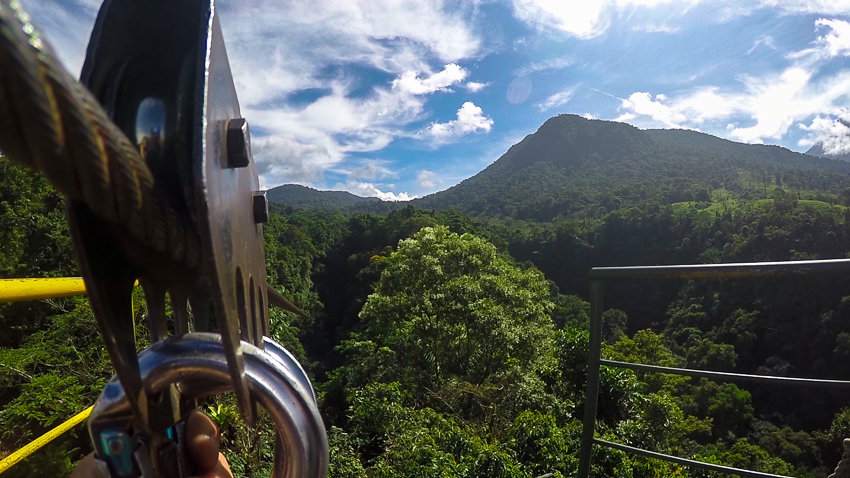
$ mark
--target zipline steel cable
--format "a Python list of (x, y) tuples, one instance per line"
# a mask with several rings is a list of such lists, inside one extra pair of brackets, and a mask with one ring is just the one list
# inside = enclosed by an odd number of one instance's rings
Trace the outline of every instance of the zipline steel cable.
[(157, 191), (151, 171), (134, 145), (112, 121), (91, 93), (65, 70), (16, 0), (0, 0), (0, 150), (14, 162), (40, 171), (57, 190), (72, 199), (84, 203), (100, 218), (110, 223), (119, 224), (134, 238), (157, 252), (172, 252), (183, 255), (172, 259), (194, 269), (199, 258), (200, 241), (196, 231), (179, 216), (163, 194)]

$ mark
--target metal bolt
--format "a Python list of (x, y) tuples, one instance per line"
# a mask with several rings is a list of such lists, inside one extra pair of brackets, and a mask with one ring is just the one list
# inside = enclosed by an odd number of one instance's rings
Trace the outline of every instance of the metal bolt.
[(260, 224), (264, 224), (268, 222), (269, 218), (269, 209), (268, 200), (266, 195), (266, 191), (255, 191), (253, 198), (253, 210), (255, 223)]
[(111, 455), (120, 455), (124, 450), (124, 443), (121, 437), (116, 436), (109, 439), (108, 444), (108, 450)]
[(240, 168), (248, 166), (251, 158), (250, 139), (250, 134), (247, 121), (243, 118), (236, 118), (228, 121), (226, 139), (226, 147), (227, 153), (226, 168)]

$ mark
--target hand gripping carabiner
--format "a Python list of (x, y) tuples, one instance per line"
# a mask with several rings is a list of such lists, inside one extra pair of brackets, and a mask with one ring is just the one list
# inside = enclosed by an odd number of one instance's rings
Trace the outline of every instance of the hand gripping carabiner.
[[(323, 477), (327, 474), (329, 455), (327, 438), (310, 381), (297, 361), (283, 348), (268, 338), (264, 338), (265, 350), (243, 342), (245, 370), (251, 399), (266, 410), (274, 423), (277, 433), (274, 462), (270, 477)], [(157, 477), (188, 476), (183, 460), (177, 468), (166, 463), (182, 444), (182, 429), (179, 425), (169, 428), (165, 437), (149, 437), (133, 431), (134, 416), (116, 375), (104, 389), (89, 418), (89, 431), (96, 450), (97, 468), (114, 477)], [(209, 333), (192, 333), (166, 339), (153, 345), (138, 356), (143, 386), (150, 397), (168, 391), (175, 383), (182, 399), (192, 400), (219, 393), (234, 391), (221, 336)]]

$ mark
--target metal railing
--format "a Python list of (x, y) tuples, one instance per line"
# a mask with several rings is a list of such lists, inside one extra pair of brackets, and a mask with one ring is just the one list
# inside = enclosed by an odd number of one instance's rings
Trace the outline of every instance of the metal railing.
[(626, 452), (697, 468), (746, 477), (775, 478), (789, 478), (784, 476), (729, 467), (682, 458), (598, 439), (594, 436), (600, 380), (600, 365), (631, 369), (636, 371), (666, 373), (706, 378), (723, 381), (754, 382), (850, 390), (850, 381), (828, 380), (741, 374), (665, 367), (601, 359), (603, 295), (604, 282), (619, 280), (674, 280), (737, 279), (785, 276), (795, 274), (805, 274), (850, 271), (850, 259), (718, 264), (618, 267), (597, 267), (592, 269), (589, 276), (591, 289), (590, 312), (590, 331), (588, 355), (588, 373), (583, 428), (580, 445), (578, 478), (589, 478), (593, 445), (605, 446)]
[[(5, 303), (65, 297), (87, 294), (82, 277), (65, 277), (63, 278), (38, 278), (0, 279), (0, 304)], [(93, 407), (91, 406), (50, 430), (18, 450), (1, 459), (0, 460), (0, 473), (5, 472), (14, 465), (28, 458), (31, 454), (87, 419)]]

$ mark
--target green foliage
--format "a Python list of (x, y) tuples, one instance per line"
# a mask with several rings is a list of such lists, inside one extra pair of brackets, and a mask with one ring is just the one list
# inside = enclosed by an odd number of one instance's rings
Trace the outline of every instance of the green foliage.
[[(695, 455), (693, 459), (739, 468), (773, 474), (789, 476), (794, 472), (794, 468), (779, 458), (770, 456), (767, 452), (757, 446), (750, 443), (745, 439), (741, 438), (734, 442), (729, 449), (724, 450), (712, 445), (706, 446)], [(724, 476), (724, 475), (712, 472), (695, 472), (691, 476), (699, 477), (706, 476)]]
[(559, 427), (554, 417), (536, 412), (526, 411), (519, 414), (507, 433), (507, 439), (510, 446), (516, 453), (517, 460), (523, 464), (535, 477), (547, 473), (559, 472), (566, 477), (575, 475), (578, 465), (579, 438), (581, 433), (580, 423), (576, 421), (570, 422), (567, 427)]
[[(292, 351), (312, 373), (329, 431), (332, 476), (574, 476), (587, 373), (588, 333), (587, 273), (592, 266), (747, 261), (847, 257), (850, 252), (850, 164), (799, 155), (779, 148), (736, 144), (694, 132), (645, 130), (565, 115), (552, 119), (478, 175), (445, 192), (414, 201), (412, 206), (286, 187), (271, 194), (290, 194), (289, 202), (325, 210), (305, 210), (274, 204), (265, 232), (268, 281), (310, 316), (271, 311), (271, 336)], [(850, 379), (850, 301), (843, 277), (606, 284), (603, 356), (630, 362), (746, 373)], [(850, 435), (850, 415), (840, 394), (727, 384), (601, 367), (597, 433), (601, 438), (683, 456), (773, 473), (818, 476), (838, 462), (841, 439)], [(5, 453), (90, 404), (111, 371), (84, 300), (62, 300), (0, 306), (0, 442)], [(0, 277), (77, 275), (64, 222), (61, 199), (41, 178), (0, 161)], [(222, 431), (224, 451), (237, 475), (266, 475), (273, 444), (267, 416), (254, 431), (242, 426), (232, 398), (218, 397), (206, 407)], [(592, 475), (626, 477), (707, 476), (712, 475), (595, 446)], [(61, 476), (90, 447), (81, 426), (13, 471), (23, 476)], [(138, 300), (139, 346), (144, 346), (145, 310)]]
[(366, 380), (399, 382), (416, 397), (418, 403), (436, 408), (455, 407), (468, 413), (488, 413), (488, 409), (503, 401), (501, 390), (519, 382), (522, 375), (545, 370), (553, 332), (549, 313), (552, 307), (547, 284), (537, 270), (520, 270), (501, 256), (491, 244), (470, 234), (457, 235), (439, 226), (423, 229), (411, 239), (401, 241), (396, 252), (391, 254), (372, 295), (368, 299), (360, 315), (364, 330), (345, 343), (344, 350), (352, 357), (347, 379), (350, 386), (363, 386)]
[(777, 457), (788, 463), (805, 465), (811, 467), (816, 467), (822, 465), (820, 461), (820, 452), (814, 438), (804, 431), (795, 431), (787, 426), (780, 428), (767, 421), (759, 421), (754, 426), (749, 438), (753, 443), (773, 457)]
[(257, 478), (270, 476), (274, 453), (275, 432), (273, 424), (268, 414), (260, 408), (253, 428), (247, 427), (241, 420), (235, 399), (232, 395), (222, 395), (211, 398), (204, 410), (213, 420), (219, 428), (221, 449), (231, 469), (235, 476)]
[(294, 184), (287, 184), (270, 189), (267, 193), (269, 201), (292, 206), (305, 208), (322, 209), (332, 211), (337, 211), (341, 210), (347, 206), (351, 206), (363, 202), (379, 202), (380, 200), (376, 198), (363, 198), (344, 191), (320, 191), (307, 187)]
[[(646, 329), (638, 332), (631, 338), (623, 336), (612, 346), (605, 348), (605, 355), (611, 359), (626, 362), (671, 367), (679, 367), (683, 366), (681, 358), (673, 354), (669, 348), (665, 345), (663, 336), (654, 333), (650, 330)], [(663, 391), (670, 393), (674, 392), (678, 386), (686, 382), (687, 378), (679, 375), (639, 372), (638, 376), (646, 385), (645, 390), (652, 393)]]

